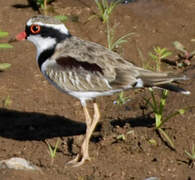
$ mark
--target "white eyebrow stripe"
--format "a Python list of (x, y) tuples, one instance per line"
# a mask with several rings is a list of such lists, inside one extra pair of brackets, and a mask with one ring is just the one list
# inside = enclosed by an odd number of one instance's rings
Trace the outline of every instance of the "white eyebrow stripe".
[(26, 24), (28, 25), (26, 26), (31, 26), (32, 24), (36, 24), (42, 26), (49, 27), (53, 27), (51, 28), (57, 29), (62, 33), (69, 34), (69, 32), (65, 25), (63, 24), (45, 24), (41, 22), (32, 22), (31, 18)]

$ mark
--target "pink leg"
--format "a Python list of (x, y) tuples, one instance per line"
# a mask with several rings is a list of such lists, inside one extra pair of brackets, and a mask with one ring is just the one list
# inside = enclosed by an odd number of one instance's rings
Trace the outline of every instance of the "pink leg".
[(83, 142), (81, 147), (81, 151), (80, 154), (77, 155), (76, 158), (68, 162), (68, 164), (72, 164), (75, 167), (81, 166), (85, 161), (86, 160), (90, 160), (89, 154), (88, 152), (89, 142), (92, 134), (100, 118), (100, 114), (99, 109), (96, 103), (95, 102), (93, 103), (94, 109), (94, 115), (92, 120), (90, 116), (90, 115), (86, 106), (83, 106), (83, 108), (86, 120), (86, 124), (87, 126), (85, 138)]

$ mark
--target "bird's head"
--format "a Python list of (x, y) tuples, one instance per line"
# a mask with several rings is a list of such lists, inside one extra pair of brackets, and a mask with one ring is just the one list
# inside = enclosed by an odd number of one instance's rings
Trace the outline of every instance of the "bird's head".
[(29, 19), (26, 24), (25, 31), (18, 34), (16, 37), (17, 40), (24, 40), (26, 39), (32, 42), (36, 46), (37, 50), (37, 56), (39, 56), (41, 52), (42, 52), (45, 50), (50, 49), (56, 46), (56, 44), (66, 39), (66, 38), (71, 36), (69, 32), (63, 23), (57, 19), (53, 17), (38, 15), (40, 16), (35, 16)]

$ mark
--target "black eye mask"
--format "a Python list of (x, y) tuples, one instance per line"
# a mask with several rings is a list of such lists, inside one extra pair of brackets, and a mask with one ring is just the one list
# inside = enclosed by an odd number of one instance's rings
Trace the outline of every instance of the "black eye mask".
[(68, 33), (68, 34), (63, 33), (58, 30), (51, 27), (41, 26), (39, 27), (41, 28), (39, 33), (35, 34), (32, 33), (30, 29), (30, 26), (26, 26), (25, 31), (27, 35), (27, 37), (30, 35), (35, 35), (33, 36), (40, 35), (44, 38), (51, 37), (51, 38), (55, 38), (58, 44), (61, 41), (66, 39), (67, 38), (71, 37), (71, 34)]

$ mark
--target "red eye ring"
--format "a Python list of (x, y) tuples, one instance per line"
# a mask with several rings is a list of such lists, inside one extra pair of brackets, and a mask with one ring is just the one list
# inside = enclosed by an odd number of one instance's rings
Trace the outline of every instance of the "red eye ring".
[(40, 32), (41, 28), (40, 26), (35, 24), (36, 25), (31, 25), (30, 27), (30, 31), (34, 34), (38, 34)]

